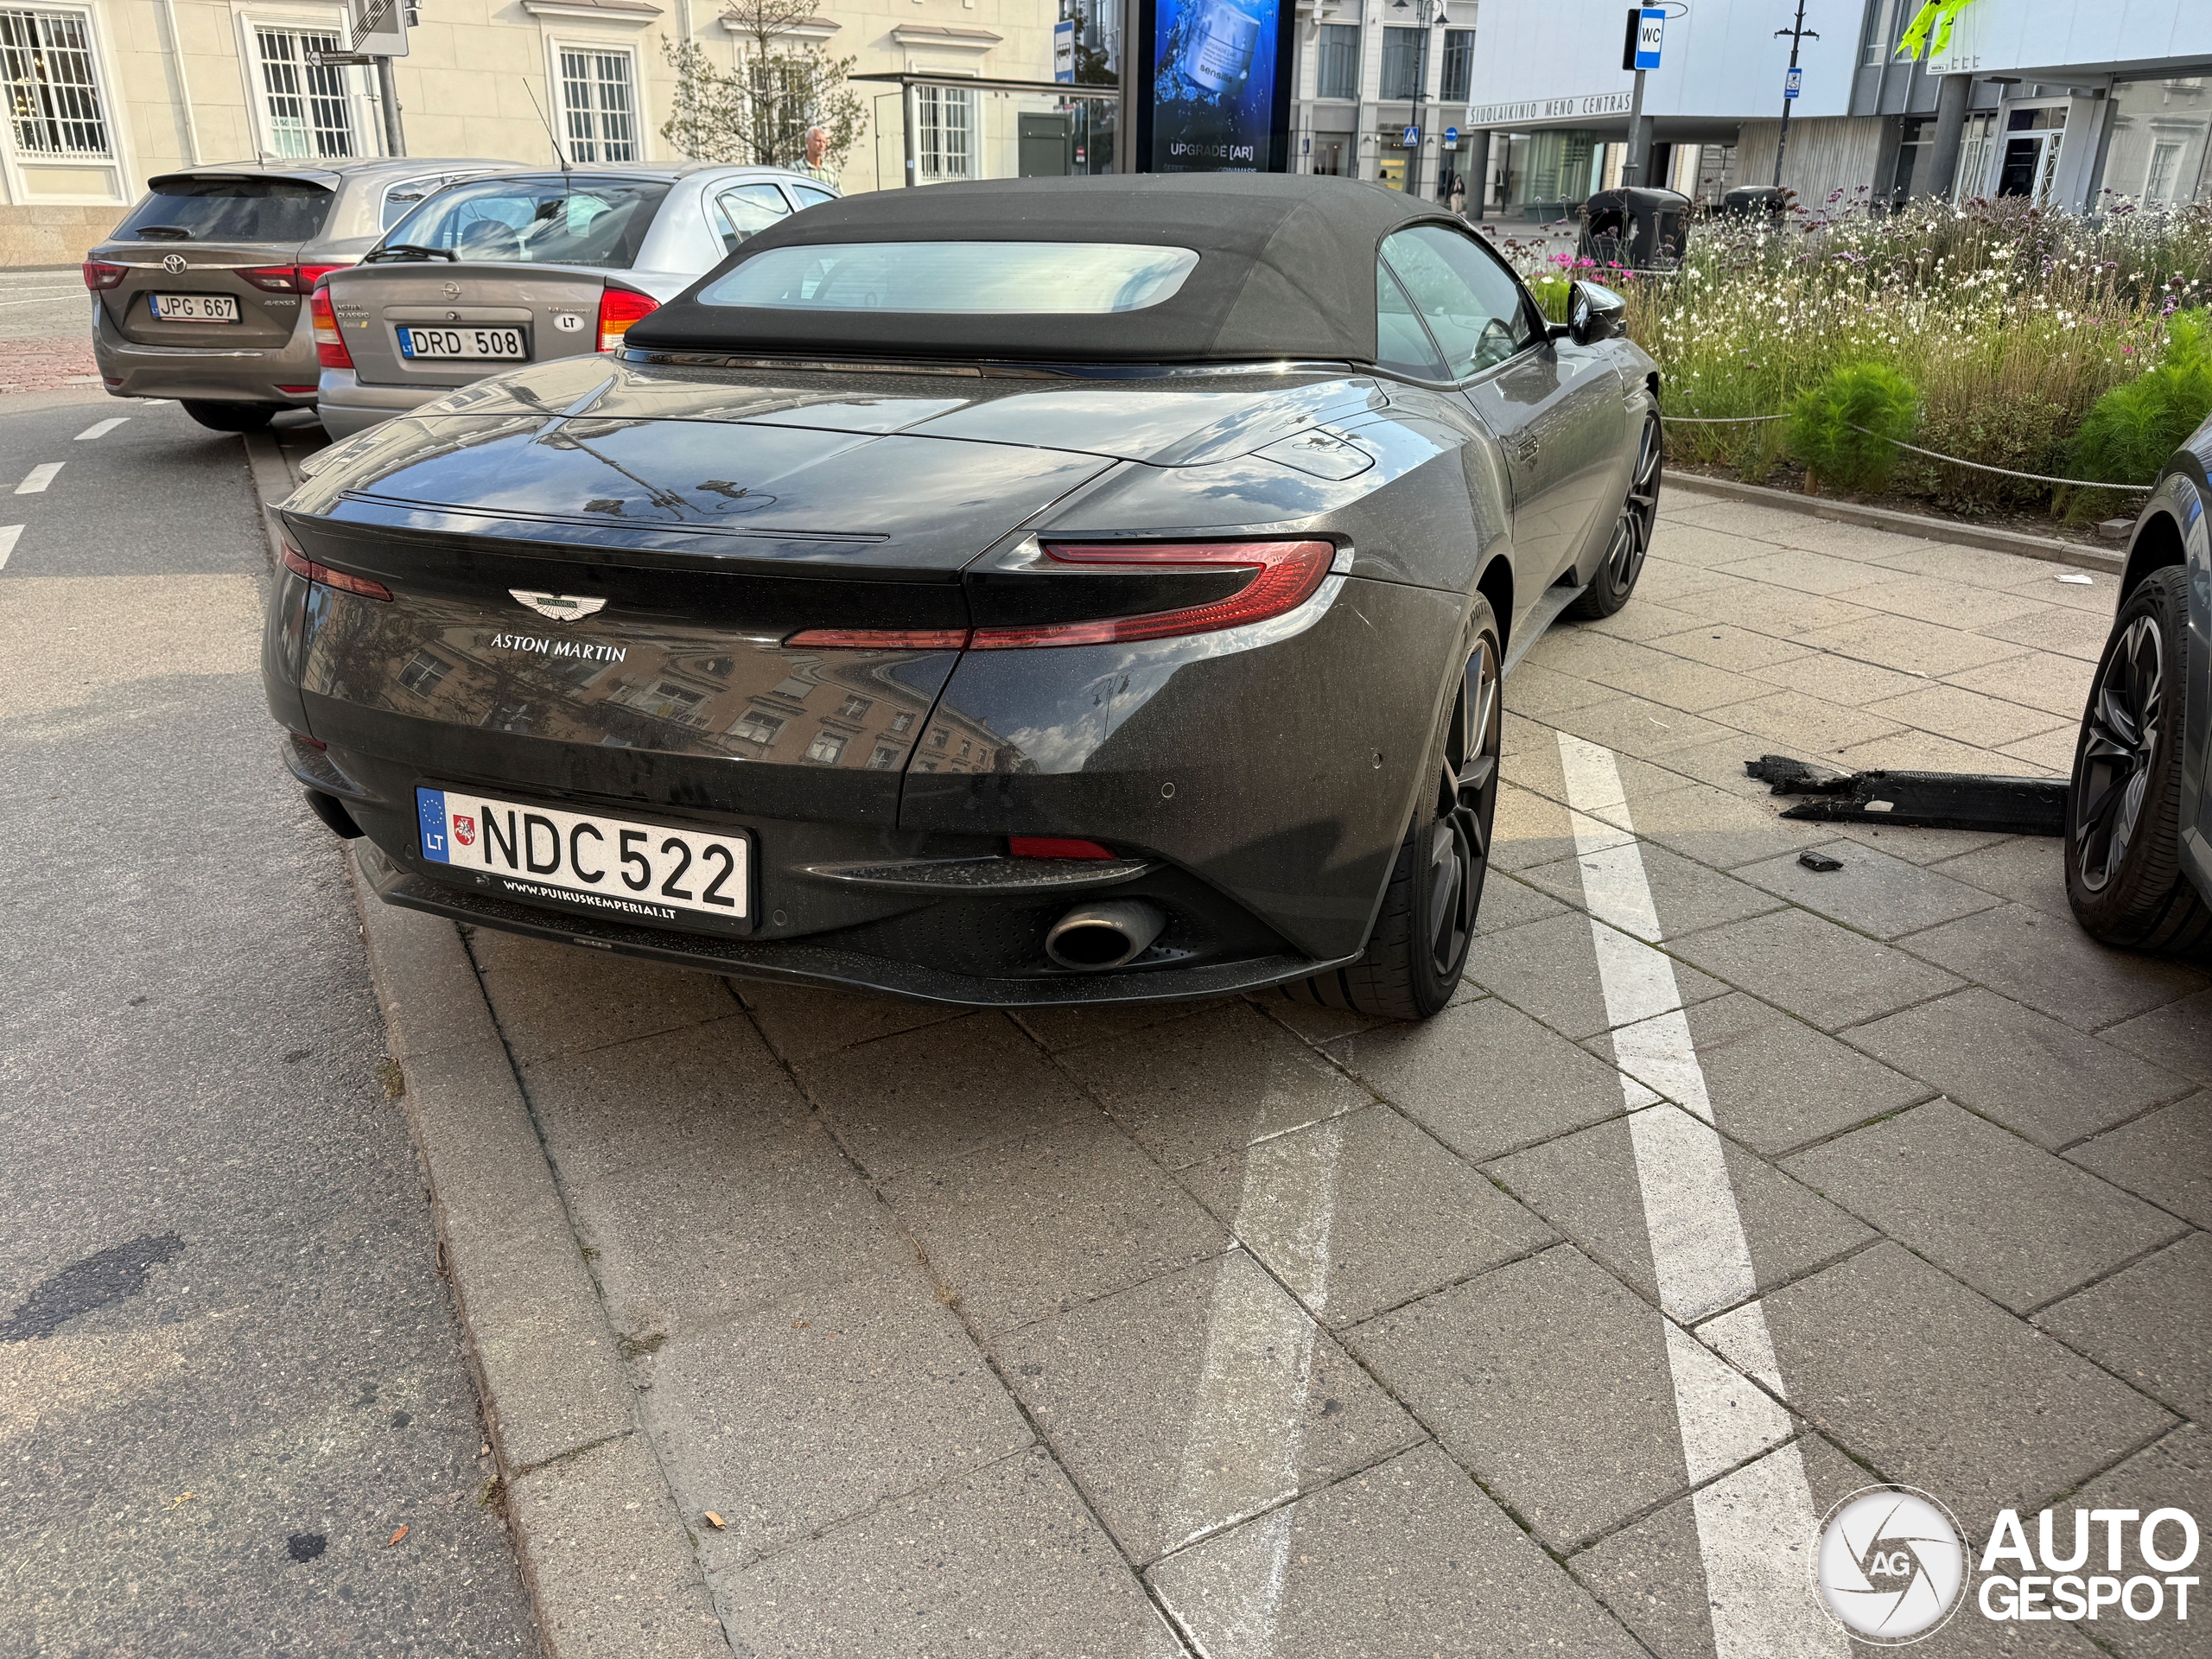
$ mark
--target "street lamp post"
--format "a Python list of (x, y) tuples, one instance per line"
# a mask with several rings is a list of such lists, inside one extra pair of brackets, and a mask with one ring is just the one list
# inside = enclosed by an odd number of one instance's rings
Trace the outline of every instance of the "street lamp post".
[(1773, 182), (1777, 189), (1782, 185), (1783, 159), (1791, 107), (1799, 86), (1799, 58), (1801, 41), (1805, 39), (1819, 40), (1819, 34), (1804, 27), (1805, 0), (1797, 0), (1794, 27), (1775, 31), (1775, 38), (1789, 37), (1792, 42), (1777, 139), (1777, 151)]
[(1412, 124), (1416, 140), (1408, 163), (1407, 194), (1418, 199), (1421, 188), (1421, 156), (1427, 141), (1423, 118), (1427, 74), (1432, 29), (1446, 16), (1435, 0), (1418, 0), (1417, 7), (1411, 7), (1411, 0), (1394, 0), (1394, 10), (1415, 9), (1421, 33), (1412, 105)]

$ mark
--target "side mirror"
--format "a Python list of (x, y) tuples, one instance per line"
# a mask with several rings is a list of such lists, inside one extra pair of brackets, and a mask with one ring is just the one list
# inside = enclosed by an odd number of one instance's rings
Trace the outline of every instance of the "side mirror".
[(1597, 283), (1579, 280), (1570, 287), (1568, 333), (1575, 344), (1586, 346), (1622, 336), (1625, 331), (1625, 300), (1621, 295)]

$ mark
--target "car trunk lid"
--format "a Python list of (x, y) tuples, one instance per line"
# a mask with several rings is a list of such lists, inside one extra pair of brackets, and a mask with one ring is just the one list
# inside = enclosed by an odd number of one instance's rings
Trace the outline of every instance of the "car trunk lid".
[[(136, 344), (218, 350), (279, 349), (293, 338), (307, 301), (298, 264), (303, 249), (321, 232), (336, 198), (328, 183), (308, 178), (188, 174), (156, 177), (149, 181), (149, 192), (88, 260), (122, 269), (113, 285), (98, 291), (98, 301), (119, 334)], [(241, 273), (265, 273), (258, 283)]]
[(461, 387), (491, 373), (526, 364), (590, 354), (598, 350), (601, 302), (610, 283), (629, 292), (620, 274), (580, 268), (506, 264), (379, 260), (334, 276), (327, 285), (334, 314), (361, 384), (442, 390)]

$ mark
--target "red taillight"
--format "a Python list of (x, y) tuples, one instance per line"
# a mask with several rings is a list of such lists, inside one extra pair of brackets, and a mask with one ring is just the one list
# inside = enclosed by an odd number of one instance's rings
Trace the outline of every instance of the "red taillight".
[(83, 280), (88, 289), (97, 291), (112, 289), (127, 275), (126, 267), (99, 261), (85, 261), (82, 265)]
[(381, 583), (326, 567), (312, 561), (288, 541), (283, 545), (282, 562), (286, 569), (313, 582), (368, 599), (388, 601), (394, 598), (390, 589)]
[(294, 268), (296, 283), (296, 291), (305, 293), (312, 290), (323, 277), (334, 272), (352, 269), (349, 264), (304, 264)]
[(340, 329), (327, 287), (318, 286), (313, 291), (310, 305), (311, 318), (320, 365), (326, 369), (352, 369), (354, 365)]
[(966, 645), (969, 634), (967, 629), (921, 630), (814, 629), (793, 634), (785, 640), (786, 646), (804, 648), (908, 651), (958, 650)]
[(1011, 856), (1084, 861), (1114, 860), (1116, 855), (1104, 846), (1089, 840), (1038, 836), (1014, 836), (1008, 839)]
[(242, 279), (267, 291), (280, 293), (305, 293), (310, 291), (321, 277), (333, 271), (350, 268), (343, 264), (312, 264), (308, 265), (258, 267), (240, 269), (235, 273)]
[(1267, 620), (1296, 608), (1313, 594), (1329, 572), (1337, 550), (1325, 540), (1184, 544), (1119, 543), (1046, 546), (1045, 551), (1054, 563), (1081, 565), (1222, 566), (1251, 569), (1254, 576), (1232, 595), (1202, 605), (1094, 621), (975, 629), (969, 642), (971, 649), (1020, 649), (1127, 642), (1218, 631)]
[(658, 308), (658, 302), (648, 295), (609, 283), (604, 287), (598, 314), (598, 351), (606, 352), (621, 348), (628, 327)]

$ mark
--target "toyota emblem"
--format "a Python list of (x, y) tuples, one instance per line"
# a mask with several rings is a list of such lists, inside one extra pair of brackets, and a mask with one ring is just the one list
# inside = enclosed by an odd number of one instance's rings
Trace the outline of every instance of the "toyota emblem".
[(456, 300), (461, 297), (462, 290), (458, 283), (448, 281), (443, 286), (444, 296), (449, 300)]
[(173, 252), (164, 257), (162, 263), (163, 269), (172, 276), (182, 275), (188, 268), (188, 261), (181, 254)]

